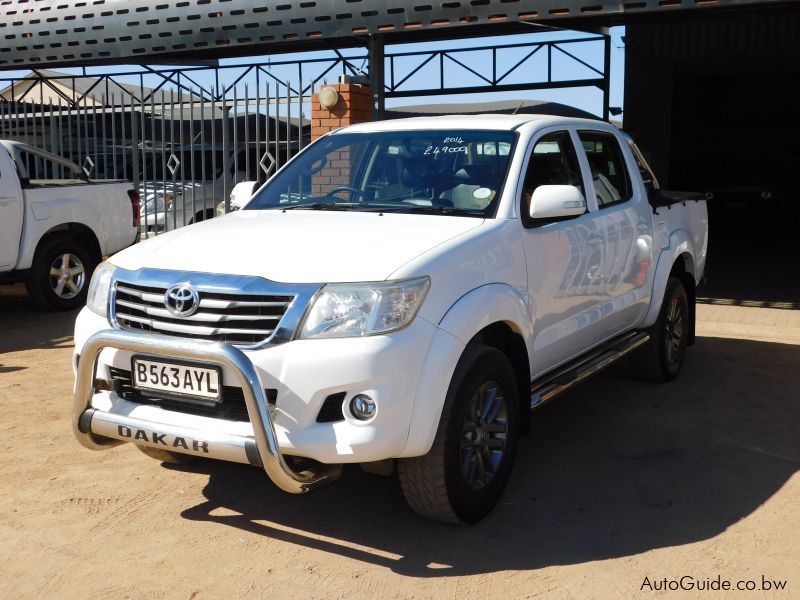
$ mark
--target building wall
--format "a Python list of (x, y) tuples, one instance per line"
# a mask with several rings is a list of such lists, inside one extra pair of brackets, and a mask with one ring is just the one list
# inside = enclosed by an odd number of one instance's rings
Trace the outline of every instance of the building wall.
[[(787, 110), (786, 94), (800, 82), (800, 9), (781, 8), (708, 15), (690, 20), (628, 25), (626, 29), (625, 129), (635, 137), (652, 162), (657, 175), (666, 185), (675, 186), (697, 182), (704, 157), (715, 155), (720, 169), (737, 164), (735, 154), (754, 150), (778, 153), (788, 123), (796, 123), (798, 109)], [(784, 128), (774, 123), (783, 118)], [(686, 174), (695, 165), (698, 172)], [(729, 136), (738, 133), (733, 144)]]

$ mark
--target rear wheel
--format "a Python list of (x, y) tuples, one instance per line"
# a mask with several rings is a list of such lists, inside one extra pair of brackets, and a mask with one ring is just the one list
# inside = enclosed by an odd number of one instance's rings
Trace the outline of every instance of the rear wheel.
[[(188, 224), (193, 224), (199, 222), (209, 219), (214, 218), (215, 214), (215, 210), (210, 208), (203, 211), (197, 212)], [(224, 203), (223, 205), (223, 213), (224, 211)]]
[(658, 319), (652, 329), (650, 342), (632, 356), (632, 368), (636, 376), (647, 381), (660, 382), (672, 381), (679, 375), (685, 359), (690, 329), (690, 316), (688, 298), (684, 287), (679, 278), (671, 277), (668, 282)]
[(198, 458), (191, 455), (185, 454), (143, 446), (136, 445), (137, 449), (149, 457), (168, 464), (188, 464), (193, 462)]
[(467, 348), (456, 369), (448, 392), (438, 430), (431, 451), (426, 456), (398, 461), (399, 478), (405, 499), (415, 512), (431, 519), (455, 524), (476, 522), (490, 512), (499, 499), (508, 481), (516, 452), (519, 428), (519, 400), (514, 371), (507, 357), (497, 349), (475, 344)]
[(85, 304), (88, 287), (91, 276), (98, 262), (98, 258), (75, 239), (67, 237), (54, 237), (42, 242), (42, 246), (37, 250), (26, 286), (31, 300), (40, 308), (63, 311), (76, 309)]

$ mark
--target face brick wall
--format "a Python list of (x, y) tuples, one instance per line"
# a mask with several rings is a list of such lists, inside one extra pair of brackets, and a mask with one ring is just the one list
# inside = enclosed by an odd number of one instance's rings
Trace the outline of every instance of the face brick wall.
[[(333, 130), (347, 125), (372, 121), (371, 100), (371, 91), (369, 87), (352, 84), (325, 85), (338, 91), (339, 97), (337, 104), (330, 109), (321, 106), (317, 94), (312, 97), (312, 141)], [(317, 195), (324, 195), (334, 188), (351, 184), (350, 169), (352, 158), (350, 148), (346, 147), (339, 151), (328, 155), (328, 164), (312, 177), (312, 194)], [(344, 198), (345, 194), (339, 194)]]
[(371, 98), (371, 91), (369, 87), (348, 83), (325, 85), (338, 91), (339, 97), (338, 103), (330, 109), (320, 106), (318, 94), (314, 94), (312, 101), (312, 140), (316, 140), (321, 136), (337, 128), (352, 124), (372, 121)]

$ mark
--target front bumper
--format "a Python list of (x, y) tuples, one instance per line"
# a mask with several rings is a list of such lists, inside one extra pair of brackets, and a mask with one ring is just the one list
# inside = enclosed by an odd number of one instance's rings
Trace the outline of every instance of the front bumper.
[[(342, 466), (322, 464), (298, 473), (288, 466), (281, 453), (272, 418), (273, 409), (268, 402), (256, 368), (243, 352), (227, 344), (183, 339), (157, 335), (114, 330), (102, 330), (92, 335), (83, 343), (77, 366), (73, 411), (73, 431), (79, 442), (89, 449), (100, 450), (128, 441), (143, 445), (185, 453), (262, 466), (269, 477), (278, 487), (289, 493), (300, 494), (338, 478)], [(185, 425), (157, 423), (143, 420), (118, 412), (99, 411), (91, 406), (95, 394), (95, 376), (99, 355), (104, 348), (158, 355), (174, 359), (212, 361), (219, 363), (237, 378), (243, 392), (253, 435), (240, 435), (194, 428)]]

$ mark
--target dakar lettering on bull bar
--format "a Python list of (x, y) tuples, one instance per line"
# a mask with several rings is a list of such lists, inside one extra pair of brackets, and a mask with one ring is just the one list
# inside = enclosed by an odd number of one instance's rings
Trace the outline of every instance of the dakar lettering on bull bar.
[(208, 453), (208, 442), (204, 441), (189, 439), (177, 436), (169, 436), (174, 438), (171, 445), (165, 439), (169, 434), (160, 434), (136, 428), (135, 429), (122, 425), (118, 425), (118, 433), (121, 437), (148, 442), (152, 444), (158, 444), (174, 448), (190, 449), (189, 442), (191, 445), (191, 450), (198, 452), (200, 451)]

